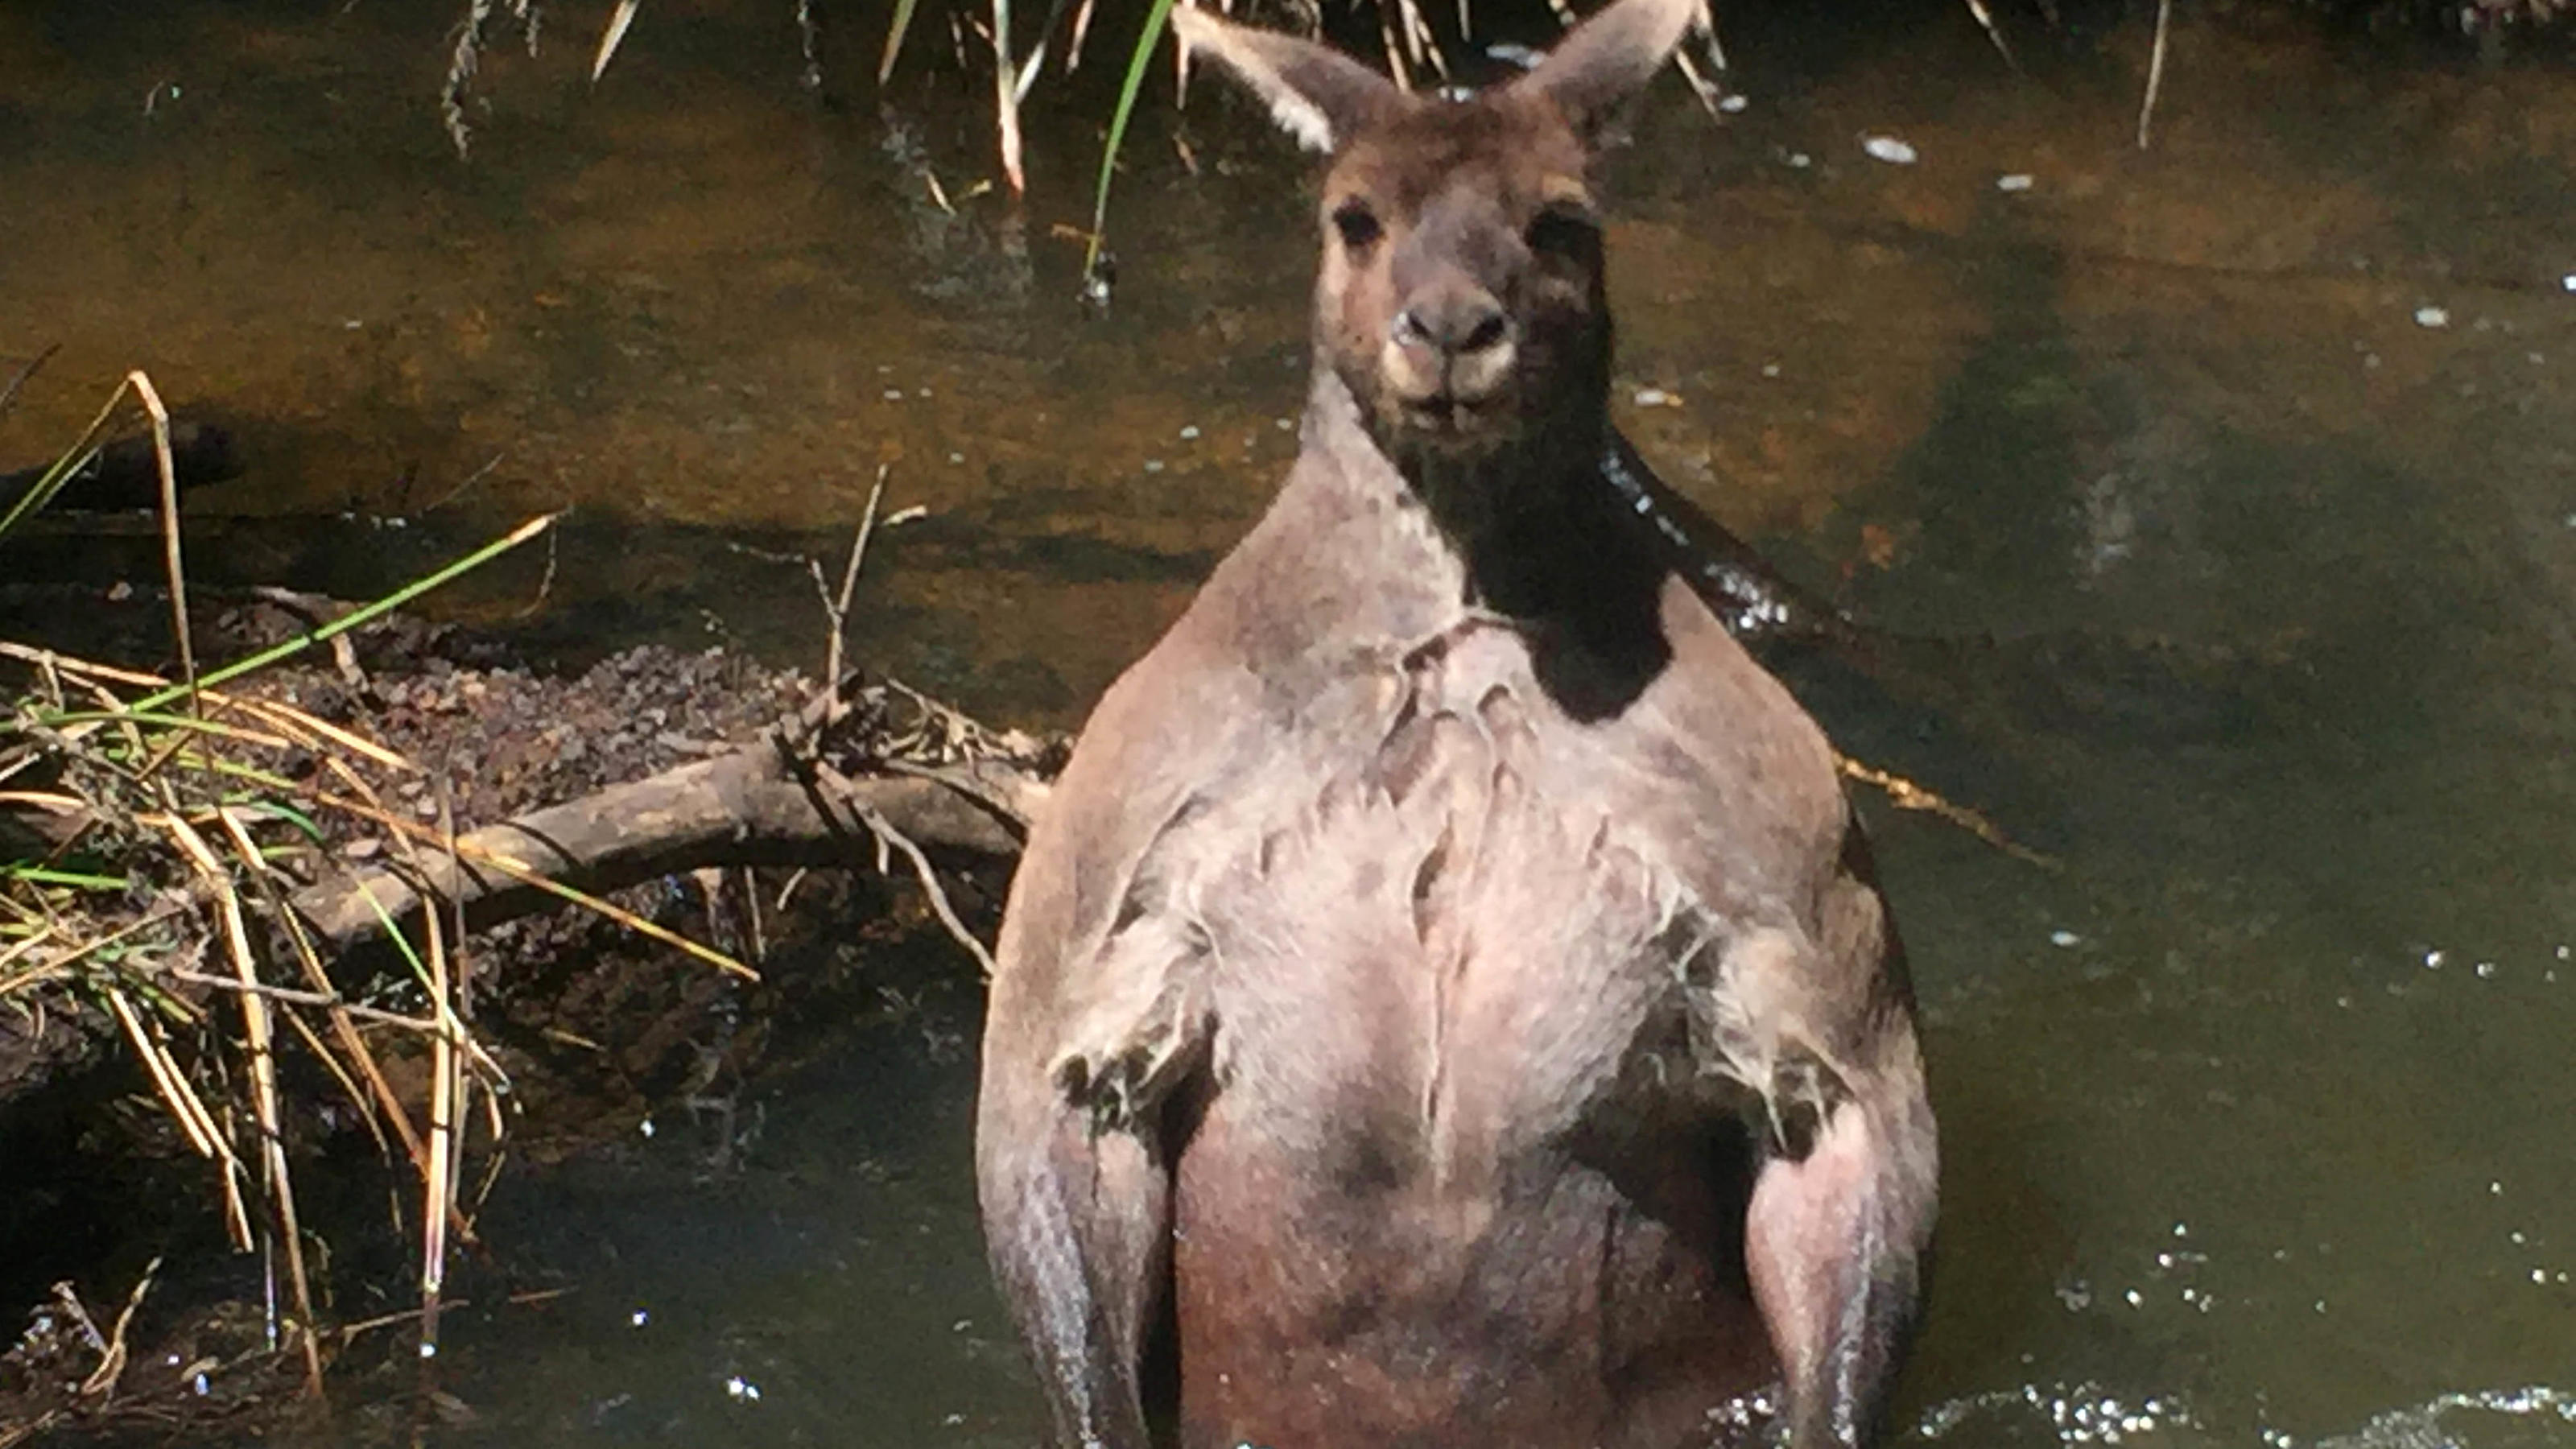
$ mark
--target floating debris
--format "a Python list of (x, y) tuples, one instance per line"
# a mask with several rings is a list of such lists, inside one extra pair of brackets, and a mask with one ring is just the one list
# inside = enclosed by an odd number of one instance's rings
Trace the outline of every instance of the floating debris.
[(2421, 328), (2436, 329), (2447, 327), (2450, 321), (2448, 310), (2438, 306), (2426, 305), (2416, 309), (2413, 315), (2414, 320)]
[(1912, 165), (1918, 160), (1918, 153), (1914, 147), (1901, 139), (1886, 135), (1868, 135), (1863, 138), (1862, 145), (1865, 152), (1875, 159), (1893, 165)]
[(2011, 173), (2000, 176), (1996, 181), (1997, 190), (2007, 193), (2018, 193), (2030, 191), (2035, 186), (2035, 178), (2029, 173)]
[[(1740, 114), (1749, 107), (1749, 99), (1741, 93), (1728, 93), (1717, 102), (1717, 107), (1720, 112), (1727, 114)], [(2576, 282), (2576, 277), (2570, 277), (2570, 282)]]

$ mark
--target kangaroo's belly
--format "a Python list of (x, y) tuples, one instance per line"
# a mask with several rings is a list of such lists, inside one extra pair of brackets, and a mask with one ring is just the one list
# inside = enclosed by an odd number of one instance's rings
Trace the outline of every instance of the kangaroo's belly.
[(1762, 1417), (1754, 1398), (1778, 1376), (1740, 1269), (1744, 1144), (1712, 1133), (1662, 1143), (1666, 1154), (1531, 1162), (1501, 1191), (1460, 1194), (1421, 1182), (1317, 1178), (1314, 1165), (1215, 1103), (1179, 1164), (1173, 1250), (1184, 1443), (1194, 1449), (1373, 1449), (1378, 1446), (1544, 1449), (1660, 1449), (1731, 1444)]
[(1344, 736), (1339, 758), (1281, 760), (1283, 777), (1328, 783), (1241, 837), (1251, 843), (1191, 893), (1213, 971), (1214, 1083), (1178, 1162), (1174, 1275), (1187, 1443), (1234, 1446), (1674, 1446), (1722, 1443), (1734, 1402), (1775, 1375), (1740, 1263), (1749, 1150), (1728, 1091), (1692, 1047), (1691, 977), (1713, 929), (1706, 904), (1684, 896), (1652, 848), (1623, 829), (1615, 763), (1632, 742), (1594, 736), (1544, 706), (1509, 635), (1466, 633), (1441, 657), (1411, 669), (1382, 726)]

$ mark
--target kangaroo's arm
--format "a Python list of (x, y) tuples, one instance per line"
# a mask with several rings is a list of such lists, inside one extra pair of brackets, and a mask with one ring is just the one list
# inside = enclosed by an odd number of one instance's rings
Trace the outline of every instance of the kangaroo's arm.
[(977, 1130), (979, 1193), (993, 1269), (1035, 1362), (1059, 1449), (1144, 1449), (1149, 1440), (1144, 1357), (1170, 1288), (1171, 1169), (1181, 1149), (1170, 1104), (1205, 1071), (1212, 1032), (1204, 943), (1157, 865), (1207, 789), (1226, 776), (1246, 716), (1243, 673), (1193, 658), (1199, 639), (1185, 624), (1106, 695), (1035, 830), (1015, 879), (988, 1006)]
[[(1676, 585), (1668, 585), (1664, 618), (1680, 663), (1643, 706), (1671, 742), (1675, 777), (1629, 812), (1648, 837), (1664, 842), (1687, 890), (1724, 918), (1714, 988), (1698, 1000), (1715, 1054), (1702, 1067), (1744, 1083), (1763, 1103), (1762, 1152), (1745, 1221), (1745, 1256), (1753, 1291), (1783, 1372), (1789, 1445), (1796, 1449), (1851, 1449), (1873, 1443), (1910, 1336), (1933, 1225), (1938, 1156), (1903, 949), (1885, 909), (1860, 825), (1842, 794), (1826, 740), (1784, 700), (1768, 706), (1756, 696), (1780, 692)], [(1800, 726), (1748, 732), (1735, 723), (1768, 713)]]
[[(1745, 1251), (1751, 1282), (1784, 1372), (1791, 1444), (1801, 1449), (1853, 1449), (1877, 1441), (1918, 1310), (1934, 1221), (1938, 1149), (1899, 941), (1885, 915), (1855, 819), (1845, 867), (1822, 892), (1812, 960), (1786, 992), (1806, 997), (1772, 1040), (1774, 1076), (1766, 1091), (1774, 1124), (1746, 1213)], [(1757, 994), (1779, 987), (1744, 983)]]

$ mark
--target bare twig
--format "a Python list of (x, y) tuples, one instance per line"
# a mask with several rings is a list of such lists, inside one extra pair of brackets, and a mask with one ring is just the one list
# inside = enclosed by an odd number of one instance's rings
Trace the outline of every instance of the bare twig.
[(33, 358), (20, 367), (5, 386), (0, 388), (0, 415), (4, 415), (14, 404), (23, 387), (60, 348), (61, 344), (56, 342), (47, 345)]
[(1962, 829), (2012, 857), (2052, 871), (2061, 868), (2060, 861), (2012, 841), (1997, 825), (1973, 809), (1955, 804), (1934, 791), (1904, 777), (1871, 766), (1836, 752), (1835, 758), (1840, 774), (1882, 790), (1899, 809), (1928, 813)]
[[(125, 1303), (103, 1342), (97, 1343), (103, 1359), (97, 1369), (82, 1382), (78, 1391), (85, 1397), (113, 1392), (129, 1359), (127, 1340), (129, 1329), (164, 1260), (156, 1255), (147, 1265), (131, 1290)], [(57, 1287), (58, 1295), (64, 1295), (75, 1310), (79, 1307), (77, 1297), (69, 1297), (69, 1284)], [(85, 1311), (79, 1317), (94, 1335), (95, 1325), (89, 1324)]]
[(841, 689), (846, 619), (877, 517), (891, 465), (880, 464), (850, 550), (837, 596), (824, 589), (819, 565), (812, 565), (829, 623), (826, 666), (823, 677), (826, 705), (821, 727), (828, 728), (837, 723), (847, 709)]
[(515, 617), (521, 619), (531, 618), (542, 609), (550, 596), (552, 585), (556, 577), (558, 564), (558, 540), (556, 535), (550, 533), (547, 540), (546, 562), (536, 592), (529, 602), (518, 611)]
[[(372, 1331), (417, 1320), (423, 1316), (424, 1309), (412, 1309), (369, 1318), (345, 1325), (337, 1330), (341, 1344), (344, 1348), (359, 1336)], [(437, 1306), (442, 1309), (457, 1309), (471, 1306), (471, 1299), (446, 1300)]]
[(863, 800), (854, 783), (828, 765), (817, 762), (812, 766), (819, 775), (835, 784), (852, 810), (882, 846), (891, 845), (909, 859), (934, 911), (951, 936), (975, 958), (987, 980), (994, 975), (997, 966), (985, 945), (966, 927), (948, 899), (935, 870), (919, 846), (910, 837), (894, 827), (885, 816)]

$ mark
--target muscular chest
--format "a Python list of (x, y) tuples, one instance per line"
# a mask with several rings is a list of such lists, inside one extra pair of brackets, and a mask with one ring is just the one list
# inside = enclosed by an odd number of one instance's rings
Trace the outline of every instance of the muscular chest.
[(1211, 802), (1186, 855), (1209, 863), (1178, 895), (1207, 955), (1218, 1079), (1227, 1093), (1259, 1099), (1272, 1129), (1325, 1142), (1367, 1139), (1389, 1162), (1435, 1177), (1492, 1172), (1580, 1119), (1632, 1065), (1638, 1042), (1679, 995), (1687, 961), (1705, 942), (1705, 917), (1638, 822), (1644, 797), (1660, 785), (1653, 740), (1633, 722), (1577, 723), (1555, 709), (1533, 680), (1525, 641), (1504, 623), (1469, 619), (1302, 702), (1298, 746), (1261, 761), (1233, 800)]

